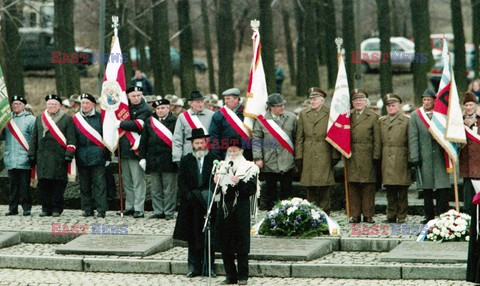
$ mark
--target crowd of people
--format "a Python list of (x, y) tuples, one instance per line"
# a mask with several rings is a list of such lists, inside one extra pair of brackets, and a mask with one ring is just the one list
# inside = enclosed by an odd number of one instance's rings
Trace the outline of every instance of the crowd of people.
[[(152, 219), (173, 219), (177, 208), (177, 198), (181, 200), (173, 238), (188, 241), (188, 277), (203, 275), (208, 267), (214, 276), (213, 258), (209, 266), (203, 254), (205, 239), (203, 228), (208, 207), (212, 200), (216, 201), (211, 217), (212, 245), (221, 251), (227, 277), (223, 284), (247, 284), (250, 241), (250, 217), (259, 188), (259, 171), (266, 181), (261, 196), (265, 208), (270, 209), (277, 200), (292, 197), (292, 179), (298, 174), (301, 186), (306, 189), (307, 199), (321, 207), (328, 215), (331, 210), (331, 187), (335, 184), (334, 167), (341, 158), (340, 153), (325, 140), (329, 118), (329, 108), (325, 107), (326, 91), (314, 86), (308, 90), (308, 103), (298, 115), (285, 110), (286, 99), (278, 92), (268, 96), (266, 115), (258, 116), (252, 131), (243, 126), (244, 109), (238, 88), (229, 88), (222, 93), (222, 106), (217, 96), (205, 97), (200, 91), (193, 90), (188, 97), (189, 110), (183, 110), (183, 99), (173, 96), (143, 96), (146, 84), (139, 73), (133, 80), (135, 84), (127, 90), (130, 119), (119, 121), (116, 127), (124, 131), (142, 134), (137, 145), (125, 135), (120, 138), (116, 154), (119, 158), (125, 201), (125, 215), (144, 218), (146, 187), (145, 175), (150, 174), (153, 211)], [(408, 115), (402, 112), (402, 97), (392, 92), (383, 98), (388, 115), (380, 116), (369, 108), (369, 92), (360, 88), (351, 90), (351, 157), (346, 162), (350, 209), (349, 223), (375, 223), (375, 193), (378, 185), (384, 185), (387, 195), (387, 223), (404, 223), (407, 217), (408, 201), (407, 190), (411, 183), (411, 170), (415, 170), (417, 187), (424, 191), (425, 222), (448, 210), (448, 198), (451, 185), (443, 150), (428, 130), (436, 98), (435, 92), (427, 89), (422, 96), (422, 106)], [(42, 209), (40, 216), (60, 216), (64, 208), (63, 198), (68, 179), (74, 180), (77, 166), (83, 216), (105, 217), (107, 209), (106, 169), (112, 157), (102, 144), (102, 120), (97, 105), (97, 100), (92, 94), (84, 93), (69, 101), (78, 104), (72, 116), (62, 109), (65, 103), (58, 95), (50, 94), (45, 97), (46, 110), (36, 117), (25, 110), (28, 101), (22, 96), (11, 97), (12, 119), (0, 135), (5, 141), (4, 159), (10, 180), (10, 196), (8, 216), (18, 214), (18, 205), (22, 206), (24, 216), (31, 216), (30, 180), (36, 175)], [(472, 200), (475, 193), (471, 181), (480, 178), (480, 144), (469, 138), (460, 151), (460, 173), (465, 182), (464, 210), (476, 218)], [(478, 89), (466, 93), (463, 101), (465, 125), (479, 135), (478, 96), (480, 85), (477, 81)], [(478, 241), (471, 238), (472, 247), (478, 247)], [(212, 193), (218, 183), (219, 192)], [(478, 255), (472, 259), (478, 262)], [(180, 101), (181, 105), (171, 104)]]

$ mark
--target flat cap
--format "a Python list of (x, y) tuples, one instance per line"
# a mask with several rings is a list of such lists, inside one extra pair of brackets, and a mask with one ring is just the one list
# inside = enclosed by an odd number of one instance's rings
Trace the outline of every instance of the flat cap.
[(232, 88), (228, 89), (224, 91), (223, 90), (222, 96), (240, 96), (240, 90), (237, 88)]
[(273, 93), (268, 96), (267, 105), (270, 106), (274, 106), (285, 105), (287, 101), (278, 93)]
[(427, 88), (424, 92), (422, 96), (422, 98), (425, 97), (431, 97), (436, 98), (436, 93), (430, 89)]

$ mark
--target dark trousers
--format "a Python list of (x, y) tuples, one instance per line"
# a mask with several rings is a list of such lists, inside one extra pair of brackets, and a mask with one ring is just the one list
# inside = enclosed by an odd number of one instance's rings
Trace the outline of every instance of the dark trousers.
[(331, 203), (330, 186), (309, 186), (311, 187), (306, 187), (307, 191), (307, 200), (310, 202), (314, 203), (322, 209), (325, 213), (330, 214), (331, 207)]
[(398, 185), (386, 185), (387, 205), (387, 218), (391, 220), (400, 219), (404, 220), (407, 216), (408, 202), (408, 186)]
[(362, 213), (364, 217), (373, 217), (375, 213), (375, 183), (361, 183), (351, 182), (348, 183), (349, 189), (349, 204), (352, 217), (359, 218)]
[(47, 214), (51, 214), (54, 212), (58, 213), (62, 213), (64, 209), (64, 192), (67, 184), (66, 180), (43, 179), (39, 179), (38, 184), (40, 200), (42, 205), (42, 212), (46, 212)]
[(117, 196), (117, 190), (114, 175), (113, 177), (113, 173), (109, 167), (105, 168), (105, 176), (106, 186), (107, 198), (110, 200), (112, 200), (116, 198)]
[[(265, 172), (264, 175), (266, 183), (265, 198), (264, 202), (267, 209), (269, 210), (273, 208), (275, 201), (279, 200), (288, 199), (291, 195), (293, 175), (293, 171), (292, 170), (282, 173)], [(280, 182), (280, 191), (277, 190), (277, 183)]]
[(14, 169), (8, 170), (9, 182), (9, 211), (14, 213), (18, 213), (18, 208), (19, 202), (22, 206), (23, 211), (30, 211), (32, 206), (30, 190), (30, 178), (31, 170)]
[[(441, 214), (449, 210), (448, 197), (448, 191), (451, 189), (436, 189), (435, 194), (436, 192), (436, 204), (437, 214)], [(424, 189), (424, 206), (425, 218), (429, 220), (435, 218), (435, 212), (433, 200), (433, 189)]]
[(222, 251), (222, 257), (224, 265), (225, 271), (229, 280), (235, 282), (239, 280), (248, 280), (248, 253), (238, 253), (236, 254), (238, 269), (235, 264), (235, 253), (228, 251)]
[(475, 194), (475, 191), (472, 184), (472, 179), (470, 178), (464, 178), (464, 212), (472, 216), (474, 215), (476, 210), (476, 206), (472, 203), (473, 198)]
[(83, 211), (88, 212), (93, 212), (94, 209), (96, 209), (98, 213), (105, 213), (107, 209), (106, 183), (105, 176), (105, 167), (102, 165), (98, 166), (90, 166), (78, 167), (79, 175), (79, 182), (81, 197), (81, 206)]
[[(207, 267), (208, 263), (208, 253), (206, 248), (203, 249), (196, 246), (194, 240), (189, 240), (188, 243), (188, 255), (187, 259), (188, 265), (188, 271), (198, 275), (208, 276), (208, 271)], [(214, 248), (212, 245), (210, 254), (211, 256), (211, 267), (212, 273), (214, 273), (214, 269), (215, 253)], [(206, 243), (204, 247), (207, 247)]]

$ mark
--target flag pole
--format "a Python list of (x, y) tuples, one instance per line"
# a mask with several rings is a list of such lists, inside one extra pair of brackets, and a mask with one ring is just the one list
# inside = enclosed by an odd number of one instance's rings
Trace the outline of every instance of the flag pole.
[[(348, 181), (347, 166), (347, 162), (346, 157), (342, 155), (342, 159), (344, 164), (344, 179), (345, 191), (346, 213), (348, 218), (350, 218), (350, 209), (349, 198)], [(341, 46), (343, 43), (343, 39), (341, 38), (337, 38), (336, 37), (335, 42), (337, 46), (337, 61), (339, 67), (340, 65), (341, 50)]]
[(122, 177), (121, 160), (121, 156), (120, 143), (118, 143), (118, 167), (119, 185), (119, 191), (120, 209), (120, 215), (122, 218), (124, 214), (123, 205), (123, 186)]
[[(456, 166), (455, 162), (452, 163), (453, 167), (454, 185), (454, 189), (455, 205), (456, 211), (459, 212), (459, 203), (458, 188), (457, 181)], [(451, 160), (450, 157), (449, 160)]]

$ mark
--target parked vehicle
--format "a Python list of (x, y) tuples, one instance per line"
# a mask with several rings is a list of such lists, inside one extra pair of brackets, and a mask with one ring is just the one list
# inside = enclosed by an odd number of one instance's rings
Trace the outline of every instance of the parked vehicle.
[[(173, 73), (178, 76), (180, 73), (180, 54), (176, 48), (170, 46), (170, 56)], [(134, 46), (130, 50), (130, 59), (132, 62), (132, 67), (135, 68), (138, 66), (138, 60), (140, 57), (140, 52), (139, 54)], [(202, 73), (206, 71), (207, 67), (206, 63), (202, 60), (194, 57), (194, 64), (195, 70)], [(147, 60), (150, 60), (150, 51), (148, 46), (144, 48)]]
[[(408, 39), (403, 37), (390, 37), (391, 51), (389, 55), (392, 65), (392, 71), (403, 71), (410, 72), (412, 63), (415, 61), (423, 61), (429, 59), (424, 55), (415, 55), (414, 47), (414, 43)], [(362, 63), (362, 68), (364, 72), (370, 72), (379, 69), (381, 61), (386, 57), (381, 55), (380, 46), (380, 38), (371, 38), (363, 41), (361, 44), (361, 52), (360, 59)], [(353, 63), (356, 58), (354, 58)]]

